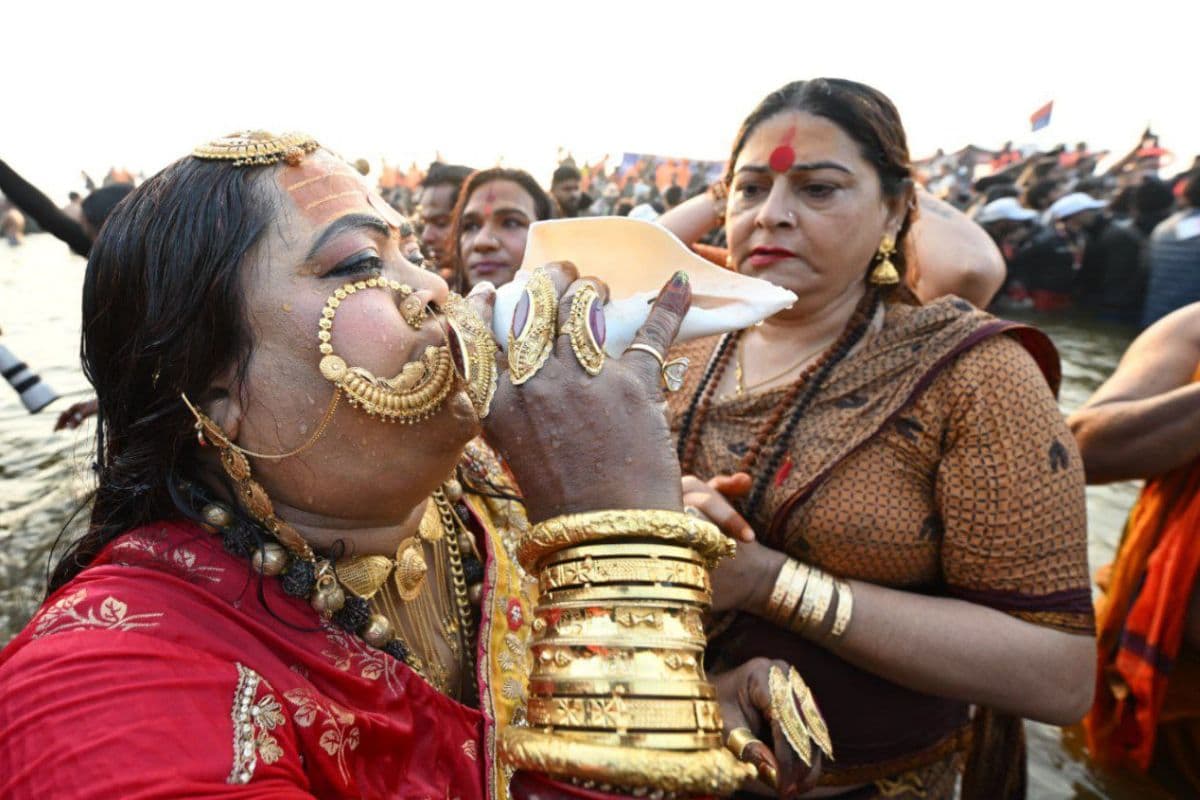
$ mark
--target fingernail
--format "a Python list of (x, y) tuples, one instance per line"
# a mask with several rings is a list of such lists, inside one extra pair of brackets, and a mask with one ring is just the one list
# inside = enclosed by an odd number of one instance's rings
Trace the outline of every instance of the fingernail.
[(687, 301), (690, 294), (689, 279), (686, 272), (679, 271), (674, 274), (661, 293), (659, 301), (662, 306), (668, 310), (681, 315), (687, 306)]

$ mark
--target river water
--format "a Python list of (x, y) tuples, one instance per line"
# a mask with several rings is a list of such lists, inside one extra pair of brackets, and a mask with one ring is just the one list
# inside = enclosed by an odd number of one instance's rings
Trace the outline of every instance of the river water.
[[(64, 527), (77, 532), (86, 517), (86, 511), (67, 524), (88, 493), (94, 428), (89, 424), (75, 431), (52, 432), (55, 417), (72, 402), (91, 396), (79, 366), (79, 305), (84, 262), (48, 235), (34, 235), (16, 248), (0, 242), (0, 341), (63, 396), (39, 415), (27, 415), (14, 392), (0, 385), (0, 645), (24, 626), (42, 599), (49, 549)], [(1165, 798), (1169, 795), (1140, 778), (1101, 772), (1085, 760), (1079, 730), (1028, 723), (1031, 798)], [(1037, 321), (1054, 340), (1063, 357), (1064, 379), (1061, 401), (1065, 413), (1079, 407), (1113, 369), (1130, 335), (1072, 319)], [(1127, 512), (1136, 497), (1137, 485), (1125, 483), (1088, 488), (1089, 554), (1092, 569), (1111, 560)]]

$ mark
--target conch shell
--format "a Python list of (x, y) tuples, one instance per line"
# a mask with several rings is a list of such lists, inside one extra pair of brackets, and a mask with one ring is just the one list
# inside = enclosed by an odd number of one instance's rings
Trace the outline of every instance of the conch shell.
[(651, 304), (663, 286), (678, 269), (689, 273), (692, 291), (692, 305), (683, 322), (677, 342), (741, 329), (767, 318), (795, 303), (795, 294), (761, 279), (744, 276), (717, 266), (692, 252), (673, 234), (658, 224), (621, 217), (596, 217), (535, 222), (530, 228), (522, 265), (512, 281), (498, 289), (492, 323), (496, 339), (505, 350), (515, 307), (534, 268), (555, 261), (572, 261), (583, 276), (595, 276), (606, 282), (610, 290), (610, 301), (605, 307), (607, 338), (603, 348), (611, 355), (619, 358), (649, 314)]

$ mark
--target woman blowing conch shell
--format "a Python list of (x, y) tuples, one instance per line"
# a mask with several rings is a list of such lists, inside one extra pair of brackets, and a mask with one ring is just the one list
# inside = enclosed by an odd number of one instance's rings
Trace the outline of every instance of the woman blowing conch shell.
[[(691, 302), (688, 278), (679, 272), (664, 286), (631, 350), (591, 373), (570, 343), (591, 344), (572, 311), (578, 296), (601, 301), (605, 288), (564, 264), (541, 270), (538, 300), (516, 335), (549, 334), (550, 350), (497, 375), (487, 290), (462, 299), (406, 256), (411, 228), (345, 163), (307, 137), (254, 131), (207, 143), (146, 181), (112, 214), (92, 249), (83, 289), (83, 361), (98, 398), (95, 499), (88, 531), (56, 561), (46, 602), (0, 657), (0, 797), (259, 796), (504, 798), (509, 775), (497, 760), (498, 736), (514, 720), (557, 711), (532, 704), (528, 679), (535, 635), (547, 635), (535, 585), (514, 558), (556, 532), (569, 537), (616, 531), (707, 557), (680, 561), (678, 573), (698, 588), (668, 590), (695, 599), (676, 635), (695, 639), (698, 611), (707, 603), (706, 565), (731, 547), (712, 525), (683, 512), (681, 477), (662, 409), (660, 354), (667, 351)], [(790, 792), (812, 775), (779, 736), (773, 755), (762, 742), (772, 710), (770, 662), (713, 688), (696, 660), (648, 653), (649, 669), (691, 669), (699, 698), (686, 735), (698, 743), (694, 775), (729, 792), (754, 770)], [(621, 761), (593, 761), (624, 769), (617, 784), (644, 792), (682, 780), (678, 756), (624, 747)], [(608, 725), (659, 713), (610, 689)], [(606, 650), (552, 653), (548, 664), (608, 665)], [(485, 426), (525, 495), (521, 509), (510, 474), (477, 438)], [(568, 779), (588, 766), (559, 760), (529, 769)], [(572, 712), (554, 720), (556, 739), (569, 740), (580, 719)], [(733, 729), (747, 730), (737, 749), (755, 769), (721, 747)], [(624, 622), (606, 617), (624, 643)]]

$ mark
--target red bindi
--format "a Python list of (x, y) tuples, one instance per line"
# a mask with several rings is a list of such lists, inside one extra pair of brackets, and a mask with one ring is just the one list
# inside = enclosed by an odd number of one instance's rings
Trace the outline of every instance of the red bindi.
[(795, 150), (789, 145), (780, 145), (771, 152), (768, 164), (773, 171), (781, 173), (789, 170), (795, 162)]
[(791, 125), (781, 138), (778, 146), (771, 152), (768, 163), (772, 170), (779, 173), (787, 172), (795, 163), (796, 155), (791, 143), (796, 133), (796, 125)]
[(484, 215), (489, 218), (492, 214), (494, 204), (495, 196), (493, 191), (489, 190), (485, 197)]

